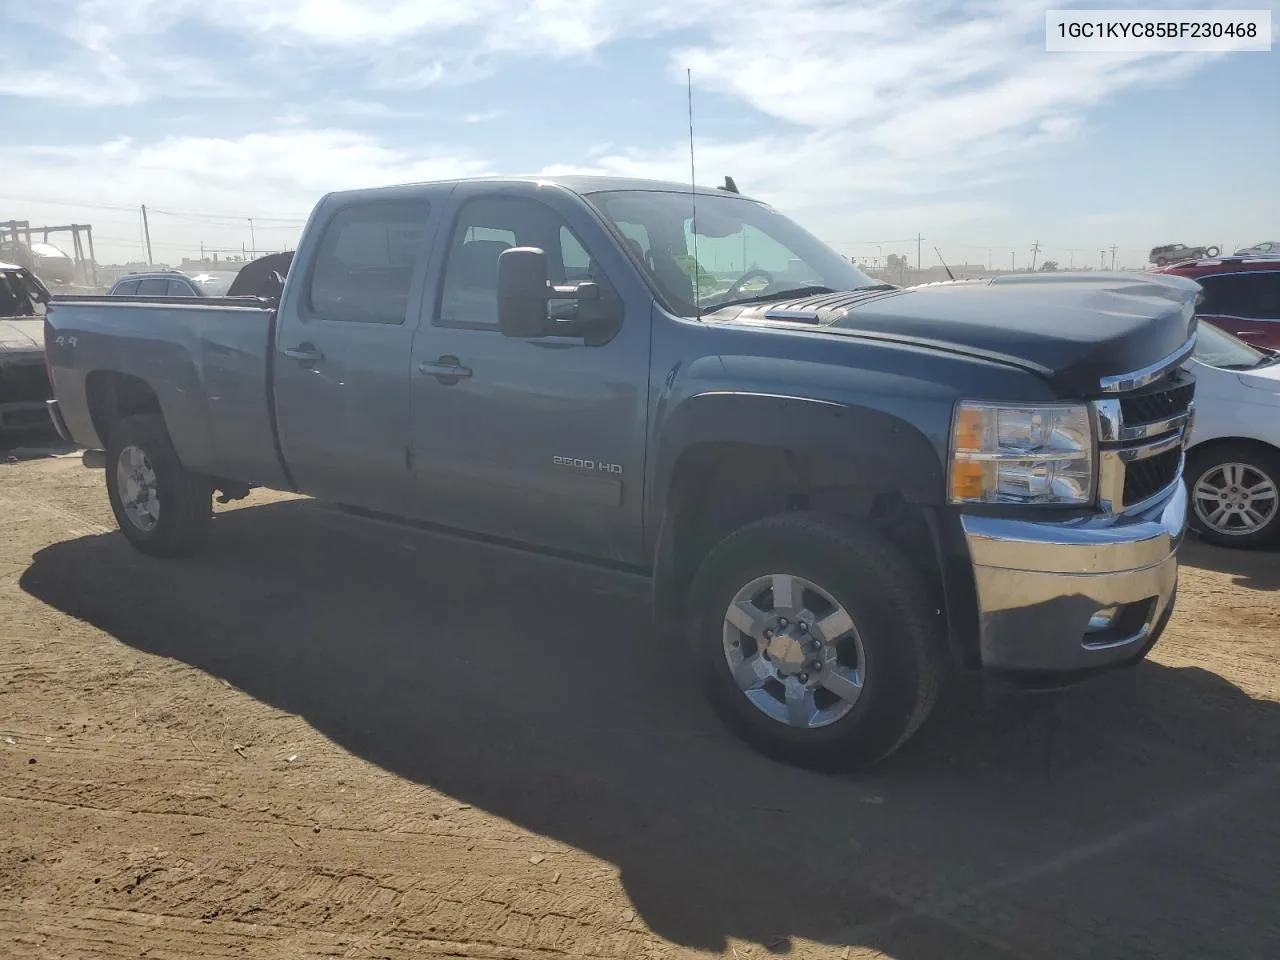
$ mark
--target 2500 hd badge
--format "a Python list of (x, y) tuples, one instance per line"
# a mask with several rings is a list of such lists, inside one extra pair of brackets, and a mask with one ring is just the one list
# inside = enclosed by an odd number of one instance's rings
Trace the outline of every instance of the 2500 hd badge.
[(595, 460), (558, 456), (553, 456), (553, 464), (559, 466), (567, 466), (585, 470), (603, 472), (616, 475), (623, 475), (623, 469), (622, 465), (593, 461)]

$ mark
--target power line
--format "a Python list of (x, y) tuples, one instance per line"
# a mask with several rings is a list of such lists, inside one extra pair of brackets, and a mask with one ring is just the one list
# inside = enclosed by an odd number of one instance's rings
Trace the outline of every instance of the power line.
[[(137, 206), (103, 203), (99, 201), (77, 200), (61, 200), (0, 194), (0, 200), (22, 203), (133, 212), (137, 210)], [(249, 215), (243, 214), (177, 211), (148, 207), (149, 214), (161, 214), (178, 218), (186, 218), (216, 222), (233, 222), (246, 220)], [(306, 217), (279, 217), (254, 215), (255, 221), (261, 222), (303, 225), (306, 221)]]
[(150, 213), (161, 214), (179, 219), (187, 219), (220, 224), (224, 222), (231, 223), (252, 219), (257, 222), (272, 222), (291, 225), (301, 225), (306, 223), (306, 218), (262, 217), (256, 215), (251, 218), (247, 215), (200, 213), (173, 211), (156, 208), (150, 208)]

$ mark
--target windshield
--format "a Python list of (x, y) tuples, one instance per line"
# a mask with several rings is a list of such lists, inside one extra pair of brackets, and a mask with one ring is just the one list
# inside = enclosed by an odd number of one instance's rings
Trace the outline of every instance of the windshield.
[(1271, 355), (1254, 347), (1208, 323), (1201, 322), (1198, 327), (1197, 341), (1194, 354), (1196, 360), (1209, 366), (1226, 369), (1250, 369), (1264, 364), (1273, 359)]
[(799, 289), (811, 293), (879, 286), (876, 282), (795, 223), (764, 204), (734, 196), (696, 195), (697, 236), (694, 232), (693, 197), (688, 193), (643, 191), (618, 191), (593, 194), (586, 198), (617, 228), (667, 303), (680, 315), (695, 316), (731, 302), (780, 296)]

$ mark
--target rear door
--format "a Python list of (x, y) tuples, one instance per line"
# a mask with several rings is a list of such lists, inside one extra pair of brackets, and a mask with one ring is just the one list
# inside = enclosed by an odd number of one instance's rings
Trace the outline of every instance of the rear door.
[(317, 213), (309, 229), (320, 237), (300, 255), (291, 272), (278, 323), (275, 359), (275, 398), (281, 447), (295, 483), (303, 492), (330, 500), (394, 514), (405, 514), (410, 508), (410, 353), (435, 215), (432, 204), (421, 193), (345, 195)]
[(1204, 290), (1204, 299), (1199, 308), (1199, 315), (1204, 319), (1253, 345), (1275, 349), (1280, 348), (1280, 270), (1209, 275), (1198, 279)]

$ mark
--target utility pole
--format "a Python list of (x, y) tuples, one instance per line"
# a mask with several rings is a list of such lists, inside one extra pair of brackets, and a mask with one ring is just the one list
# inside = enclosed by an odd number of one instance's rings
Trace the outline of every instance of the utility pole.
[(992, 248), (989, 248), (988, 253), (988, 263), (987, 267), (989, 273), (993, 271), (993, 252)]
[(249, 225), (251, 237), (251, 248), (254, 252), (256, 258), (256, 239), (254, 233), (254, 223), (253, 218), (247, 218)]
[(1110, 248), (1111, 260), (1111, 270), (1115, 272), (1116, 266), (1116, 260), (1117, 246), (1113, 244)]
[(916, 240), (917, 240), (917, 273), (921, 272), (921, 245), (924, 238), (918, 233)]
[(154, 260), (152, 252), (151, 241), (149, 231), (149, 226), (146, 206), (142, 203), (141, 208), (141, 214), (143, 225), (148, 264), (148, 266), (154, 265)]
[(1100, 269), (1105, 270), (1105, 262), (1106, 248), (1100, 250)]
[(1034, 272), (1040, 246), (1039, 241), (1034, 241), (1031, 247), (1031, 251), (1033, 255), (1030, 271)]
[(1011, 250), (1011, 271), (1016, 272), (1016, 252)]

